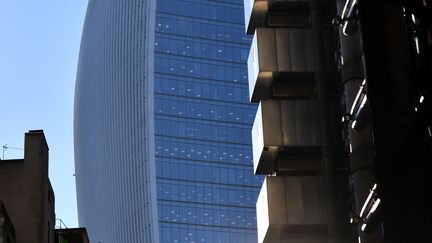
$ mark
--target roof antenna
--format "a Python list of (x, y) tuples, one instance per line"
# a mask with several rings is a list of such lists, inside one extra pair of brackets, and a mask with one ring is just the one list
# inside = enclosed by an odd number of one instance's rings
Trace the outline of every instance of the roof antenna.
[(25, 149), (10, 147), (8, 147), (7, 144), (6, 144), (2, 146), (3, 150), (2, 148), (2, 160), (4, 160), (4, 154), (7, 149), (24, 150)]
[(2, 146), (3, 150), (2, 151), (2, 160), (4, 160), (4, 153), (7, 148), (7, 144), (4, 144), (6, 145)]

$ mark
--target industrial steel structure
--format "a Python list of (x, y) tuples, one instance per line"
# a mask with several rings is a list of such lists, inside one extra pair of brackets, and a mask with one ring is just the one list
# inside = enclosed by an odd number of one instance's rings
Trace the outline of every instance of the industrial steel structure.
[(320, 0), (244, 0), (246, 33), (254, 35), (248, 59), (250, 102), (260, 102), (252, 130), (253, 156), (255, 173), (267, 175), (257, 202), (258, 242), (431, 242), (432, 216), (431, 202), (427, 195), (432, 192), (432, 184), (427, 172), (428, 162), (432, 161), (431, 49), (432, 42), (430, 1), (424, 0), (412, 1)]

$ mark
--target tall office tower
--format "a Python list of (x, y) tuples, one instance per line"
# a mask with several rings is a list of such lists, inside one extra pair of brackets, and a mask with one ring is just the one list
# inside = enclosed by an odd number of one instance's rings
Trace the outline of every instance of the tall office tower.
[(257, 107), (248, 103), (247, 73), (246, 61), (249, 50), (250, 38), (243, 34), (243, 1), (179, 0), (160, 0), (156, 1), (134, 0), (108, 0), (104, 1), (90, 0), (83, 33), (77, 78), (75, 104), (75, 151), (78, 206), (80, 225), (87, 227), (92, 242), (256, 242), (255, 203), (261, 182), (261, 178), (253, 175), (250, 130)]

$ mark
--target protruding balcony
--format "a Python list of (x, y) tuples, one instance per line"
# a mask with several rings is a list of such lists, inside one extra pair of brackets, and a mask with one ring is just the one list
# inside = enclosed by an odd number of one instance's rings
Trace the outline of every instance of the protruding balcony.
[(248, 34), (252, 34), (256, 27), (257, 23), (261, 23), (265, 22), (265, 20), (268, 10), (268, 0), (244, 0), (244, 9), (245, 23), (246, 33)]
[(286, 96), (303, 97), (309, 96), (313, 93), (314, 87), (314, 74), (315, 69), (313, 41), (311, 30), (302, 28), (280, 28), (272, 29), (260, 28), (256, 30), (251, 47), (248, 60), (249, 92), (251, 101), (255, 102), (259, 100), (277, 97), (288, 97)]
[(262, 187), (256, 204), (258, 229), (258, 243), (290, 243), (294, 242), (309, 243), (327, 243), (327, 227), (328, 221), (325, 194), (324, 182), (322, 177), (310, 176), (292, 177), (294, 176), (267, 176)]
[(286, 27), (291, 26), (305, 25), (308, 20), (308, 8), (309, 0), (244, 0), (245, 23), (246, 33), (249, 34), (253, 34), (256, 28), (263, 27), (271, 27), (282, 26)]
[(270, 174), (277, 171), (284, 172), (295, 172), (315, 171), (319, 168), (321, 151), (321, 141), (319, 115), (317, 102), (313, 100), (274, 100), (272, 101), (262, 101), (259, 106), (252, 129), (252, 138), (253, 152), (254, 170), (256, 174)]

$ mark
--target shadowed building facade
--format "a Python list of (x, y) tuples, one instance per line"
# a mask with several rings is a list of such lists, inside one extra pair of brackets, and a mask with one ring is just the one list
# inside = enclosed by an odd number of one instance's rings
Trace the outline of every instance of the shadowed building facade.
[(83, 33), (77, 78), (75, 104), (75, 152), (78, 205), (80, 225), (87, 228), (90, 239), (95, 242), (256, 242), (255, 203), (261, 182), (261, 178), (253, 175), (250, 134), (256, 106), (248, 104), (247, 70), (246, 63), (251, 39), (243, 34), (243, 1), (191, 1), (169, 0), (152, 1), (136, 0), (132, 1), (89, 1)]
[(419, 0), (384, 1), (348, 0), (244, 0), (246, 32), (254, 35), (248, 60), (250, 101), (260, 103), (252, 130), (254, 169), (256, 174), (267, 175), (257, 201), (258, 242), (286, 243), (330, 243), (347, 242), (380, 243), (431, 242), (432, 216), (431, 201), (427, 196), (432, 190), (432, 183), (428, 174), (432, 153), (432, 101), (431, 97), (432, 9), (429, 1)]
[(25, 134), (24, 159), (16, 159), (0, 160), (0, 242), (13, 243), (32, 242), (39, 243), (54, 242), (54, 234), (55, 214), (54, 207), (55, 199), (53, 190), (48, 175), (48, 147), (43, 130), (31, 130)]

